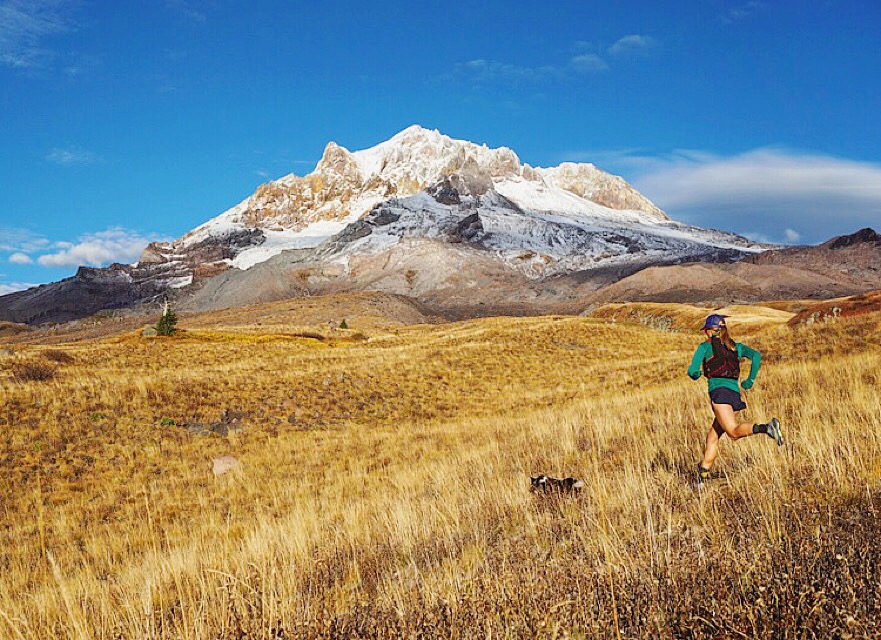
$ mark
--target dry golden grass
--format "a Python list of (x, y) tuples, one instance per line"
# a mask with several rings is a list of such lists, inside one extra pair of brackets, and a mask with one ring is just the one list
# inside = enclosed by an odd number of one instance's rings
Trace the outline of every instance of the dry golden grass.
[[(441, 325), (353, 327), (336, 333), (292, 318), (268, 328), (224, 314), (221, 324), (182, 321), (180, 337), (145, 339), (133, 333), (55, 346), (72, 358), (58, 358), (56, 375), (48, 381), (14, 382), (5, 360), (0, 373), (0, 638), (602, 637), (689, 638), (875, 637), (881, 630), (881, 561), (878, 510), (881, 506), (881, 316), (790, 329), (763, 310), (739, 310), (757, 319), (747, 342), (763, 351), (766, 362), (755, 389), (746, 396), (752, 418), (781, 417), (791, 444), (780, 450), (763, 436), (723, 445), (715, 481), (699, 492), (689, 482), (709, 420), (704, 382), (692, 383), (683, 373), (700, 336), (586, 317), (496, 318)], [(528, 493), (530, 473), (583, 477), (588, 486), (577, 498), (542, 498)], [(180, 425), (218, 421), (223, 410), (246, 413), (243, 429), (226, 437), (192, 435)], [(214, 478), (210, 459), (233, 454), (242, 468)], [(10, 361), (39, 358), (42, 346), (24, 343)]]
[[(339, 327), (343, 320), (363, 330), (384, 330), (398, 326), (440, 322), (441, 319), (411, 299), (399, 295), (377, 292), (362, 292), (293, 299), (252, 305), (245, 307), (204, 312), (178, 313), (182, 325), (192, 329), (214, 329), (221, 327), (227, 331), (273, 334), (307, 327), (330, 331), (332, 327)], [(127, 332), (138, 332), (146, 325), (156, 324), (161, 311), (157, 308), (151, 314), (148, 309), (105, 312), (80, 320), (37, 330), (11, 323), (0, 323), (0, 337), (11, 343), (40, 345), (59, 344), (101, 339)]]
[(678, 332), (694, 332), (699, 330), (706, 316), (712, 313), (719, 313), (731, 317), (730, 328), (739, 335), (752, 335), (764, 329), (788, 322), (795, 314), (787, 311), (759, 305), (731, 305), (723, 308), (700, 307), (687, 304), (638, 302), (636, 303), (611, 303), (603, 305), (593, 311), (589, 316), (629, 324), (638, 324), (661, 331)]

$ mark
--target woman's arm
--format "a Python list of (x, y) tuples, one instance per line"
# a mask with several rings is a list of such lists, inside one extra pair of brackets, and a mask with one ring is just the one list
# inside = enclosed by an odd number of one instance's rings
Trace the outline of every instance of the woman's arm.
[(708, 346), (710, 349), (711, 347), (710, 343), (704, 342), (699, 345), (694, 354), (687, 372), (690, 378), (697, 381), (701, 376), (701, 365), (705, 357)]
[(743, 344), (738, 343), (738, 356), (742, 358), (748, 358), (751, 362), (749, 375), (741, 383), (742, 388), (749, 390), (753, 385), (761, 365), (761, 354), (757, 351)]

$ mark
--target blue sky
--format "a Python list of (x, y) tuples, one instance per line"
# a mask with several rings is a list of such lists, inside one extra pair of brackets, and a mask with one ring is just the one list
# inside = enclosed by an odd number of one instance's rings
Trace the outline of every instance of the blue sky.
[(415, 122), (459, 139), (512, 148), (531, 165), (550, 166), (566, 160), (589, 162), (624, 177), (676, 219), (772, 241), (813, 243), (866, 226), (881, 227), (881, 6), (876, 2), (702, 0), (698, 2), (574, 1), (551, 4), (488, 1), (463, 5), (409, 2), (321, 3), (215, 0), (94, 1), (84, 0), (0, 0), (0, 293), (69, 276), (79, 265), (134, 261), (148, 240), (175, 238), (247, 197), (259, 183), (290, 173), (309, 173), (330, 139), (352, 150), (370, 147)]

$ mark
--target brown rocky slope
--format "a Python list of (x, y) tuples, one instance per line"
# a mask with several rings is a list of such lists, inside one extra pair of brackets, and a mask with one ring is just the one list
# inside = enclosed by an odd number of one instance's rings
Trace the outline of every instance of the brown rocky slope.
[(881, 287), (881, 237), (874, 230), (866, 228), (849, 235), (839, 236), (817, 246), (790, 247), (763, 252), (732, 264), (695, 263), (670, 266), (649, 267), (590, 294), (588, 301), (591, 305), (624, 301), (705, 303), (717, 305), (765, 300), (807, 298), (822, 299), (858, 294)]

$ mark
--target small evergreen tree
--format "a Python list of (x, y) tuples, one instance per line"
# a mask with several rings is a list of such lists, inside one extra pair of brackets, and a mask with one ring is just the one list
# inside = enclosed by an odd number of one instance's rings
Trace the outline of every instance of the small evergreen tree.
[(163, 314), (156, 325), (156, 330), (159, 335), (166, 336), (171, 336), (176, 332), (177, 317), (173, 310), (169, 306), (166, 300), (164, 307)]
[(349, 328), (347, 323), (345, 319), (343, 319), (339, 325), (339, 329), (340, 329), (344, 330)]

